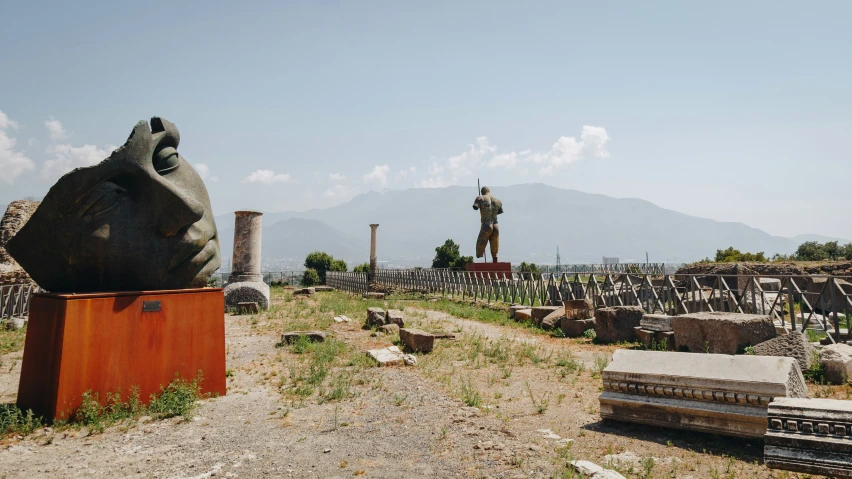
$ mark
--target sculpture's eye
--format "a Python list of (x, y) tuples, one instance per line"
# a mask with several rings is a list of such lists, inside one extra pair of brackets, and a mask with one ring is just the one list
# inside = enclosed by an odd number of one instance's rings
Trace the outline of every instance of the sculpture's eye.
[(155, 151), (153, 158), (153, 165), (156, 171), (162, 175), (178, 167), (180, 160), (177, 150), (172, 147), (168, 146)]
[(123, 196), (126, 190), (114, 183), (110, 182), (104, 182), (95, 187), (84, 199), (81, 203), (80, 211), (82, 211), (81, 216), (86, 216), (90, 217), (99, 215), (105, 213), (115, 207), (119, 202)]

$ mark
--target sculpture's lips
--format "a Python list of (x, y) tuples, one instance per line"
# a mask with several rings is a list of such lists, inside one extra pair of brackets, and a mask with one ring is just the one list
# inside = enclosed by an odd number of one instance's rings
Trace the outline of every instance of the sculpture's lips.
[(181, 254), (175, 256), (176, 260), (173, 264), (169, 271), (172, 272), (188, 268), (193, 269), (199, 269), (213, 258), (217, 249), (217, 245), (215, 241), (216, 237), (214, 236), (203, 243), (198, 242), (184, 243)]

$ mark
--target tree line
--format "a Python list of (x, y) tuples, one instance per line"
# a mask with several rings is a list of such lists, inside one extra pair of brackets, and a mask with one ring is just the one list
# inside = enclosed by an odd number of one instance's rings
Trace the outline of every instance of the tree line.
[(743, 252), (733, 247), (717, 250), (714, 260), (707, 258), (701, 262), (759, 262), (782, 261), (835, 261), (852, 260), (852, 242), (842, 246), (836, 241), (822, 243), (815, 241), (809, 241), (801, 244), (794, 253), (787, 255), (776, 254), (769, 258), (762, 252), (755, 253)]

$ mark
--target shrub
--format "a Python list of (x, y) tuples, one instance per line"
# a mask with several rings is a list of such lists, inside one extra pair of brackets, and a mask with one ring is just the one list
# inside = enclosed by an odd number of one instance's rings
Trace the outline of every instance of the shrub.
[(357, 265), (353, 268), (353, 272), (360, 273), (369, 273), (370, 269), (370, 265), (367, 262)]
[(534, 263), (530, 263), (522, 262), (519, 266), (519, 272), (524, 273), (528, 273), (541, 274), (541, 269)]
[(444, 244), (435, 249), (436, 254), (432, 262), (432, 268), (464, 268), (469, 263), (473, 263), (473, 256), (461, 256), (459, 246), (452, 239), (447, 239)]
[(321, 282), (315, 284), (325, 284), (326, 271), (347, 272), (347, 264), (342, 260), (338, 260), (327, 253), (316, 251), (308, 254), (303, 265), (308, 269), (313, 269), (319, 276)]
[(724, 250), (717, 250), (715, 258), (715, 262), (767, 262), (764, 252), (752, 253), (748, 252), (744, 253), (732, 247), (730, 247)]
[(309, 268), (304, 271), (301, 282), (302, 286), (310, 287), (322, 284), (322, 281), (318, 272), (315, 269)]

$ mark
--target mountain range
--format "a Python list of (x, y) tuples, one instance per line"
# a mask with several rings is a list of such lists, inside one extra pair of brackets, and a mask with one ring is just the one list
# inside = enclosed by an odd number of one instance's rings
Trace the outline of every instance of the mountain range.
[[(542, 264), (554, 264), (558, 246), (563, 263), (599, 263), (604, 255), (618, 257), (622, 262), (645, 261), (646, 253), (651, 262), (687, 262), (714, 256), (717, 249), (733, 246), (743, 251), (790, 254), (804, 241), (846, 240), (814, 235), (802, 235), (792, 238), (775, 236), (741, 223), (717, 221), (688, 215), (660, 207), (642, 199), (618, 198), (537, 184), (523, 184), (496, 188), (493, 194), (502, 200), (505, 212), (500, 218), (500, 261), (530, 261)], [(380, 261), (387, 261), (387, 267), (399, 266), (430, 265), (436, 247), (451, 238), (460, 245), (463, 255), (473, 255), (479, 227), (479, 214), (471, 208), (475, 197), (473, 188), (453, 186), (443, 188), (392, 190), (365, 193), (334, 207), (297, 212), (265, 213), (262, 245), (265, 270), (287, 263), (299, 264), (310, 251), (320, 250), (346, 260), (351, 266), (368, 261), (370, 224), (378, 222), (377, 248)], [(232, 254), (234, 214), (216, 216), (224, 262), (228, 262)]]

